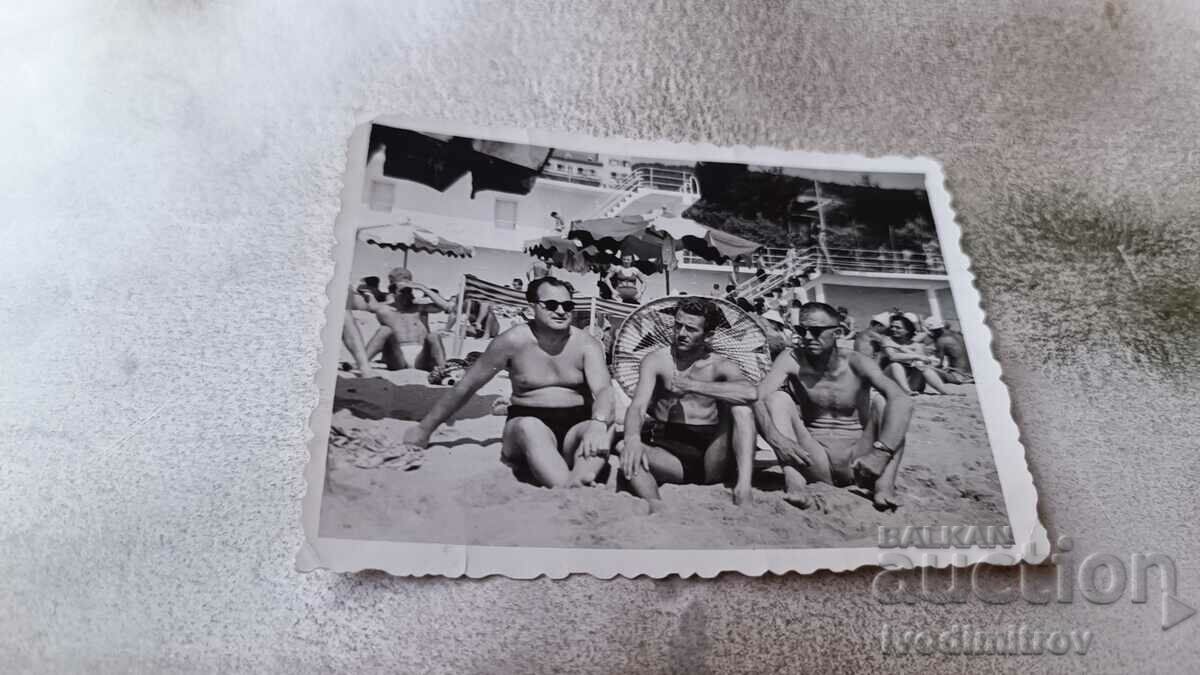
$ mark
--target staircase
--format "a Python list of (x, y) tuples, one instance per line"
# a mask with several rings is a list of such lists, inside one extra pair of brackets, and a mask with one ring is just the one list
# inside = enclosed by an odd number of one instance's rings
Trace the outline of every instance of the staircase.
[[(658, 195), (657, 202), (672, 202), (671, 194), (683, 198), (682, 203), (672, 207), (681, 210), (699, 197), (699, 185), (697, 179), (690, 172), (652, 167), (641, 167), (634, 170), (612, 189), (613, 193), (591, 211), (584, 215), (582, 219), (614, 218), (622, 215), (626, 208), (639, 199), (648, 195)], [(649, 205), (643, 212), (648, 212), (654, 209)]]
[(810, 273), (819, 272), (819, 254), (816, 248), (811, 248), (804, 250), (795, 250), (794, 254), (773, 265), (763, 268), (768, 273), (763, 277), (754, 276), (738, 285), (732, 295), (743, 298), (751, 302), (765, 296), (787, 284), (791, 278)]
[(620, 183), (614, 188), (615, 192), (602, 202), (586, 219), (610, 218), (618, 216), (624, 208), (638, 197), (641, 180), (636, 171), (631, 173)]

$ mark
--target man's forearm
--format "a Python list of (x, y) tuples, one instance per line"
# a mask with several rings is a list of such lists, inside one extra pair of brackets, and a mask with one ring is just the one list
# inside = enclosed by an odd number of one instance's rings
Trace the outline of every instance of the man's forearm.
[(632, 403), (627, 410), (624, 421), (624, 434), (625, 438), (641, 439), (641, 430), (644, 419), (644, 409)]
[(910, 422), (914, 406), (912, 400), (909, 396), (902, 394), (898, 397), (887, 399), (879, 436), (879, 440), (890, 448), (895, 449), (903, 442)]
[(756, 389), (752, 384), (741, 382), (709, 382), (693, 380), (689, 380), (687, 386), (689, 392), (712, 398), (722, 402), (737, 405), (746, 405), (754, 402), (758, 399)]
[(429, 435), (458, 410), (469, 397), (473, 395), (482, 383), (478, 386), (472, 386), (464, 379), (454, 386), (434, 404), (430, 410), (420, 422), (419, 427)]
[(753, 405), (754, 416), (758, 427), (758, 431), (773, 449), (778, 450), (791, 441), (782, 434), (774, 423), (773, 419), (765, 401), (760, 399), (755, 401)]
[(614, 423), (614, 409), (615, 407), (611, 387), (593, 392), (592, 415), (592, 419), (603, 421), (608, 424)]

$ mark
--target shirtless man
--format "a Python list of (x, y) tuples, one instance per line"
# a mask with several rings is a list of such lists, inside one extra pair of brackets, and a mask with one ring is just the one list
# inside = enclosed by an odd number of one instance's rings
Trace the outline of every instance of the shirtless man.
[(525, 291), (533, 312), (534, 320), (509, 328), (495, 339), (468, 370), (462, 380), (443, 395), (420, 423), (405, 434), (405, 442), (422, 448), (427, 447), (431, 434), (501, 370), (508, 370), (513, 392), (502, 437), (501, 459), (516, 469), (527, 466), (537, 484), (552, 488), (590, 484), (606, 461), (611, 446), (614, 403), (609, 374), (601, 346), (595, 339), (570, 324), (574, 307), (569, 284), (553, 277), (541, 277), (528, 284)]
[[(804, 509), (814, 504), (803, 488), (809, 482), (825, 482), (840, 487), (854, 485), (871, 493), (876, 509), (893, 509), (899, 505), (894, 486), (904, 447), (905, 436), (914, 406), (911, 400), (866, 354), (838, 349), (837, 342), (844, 328), (835, 309), (823, 303), (811, 302), (801, 306), (796, 330), (800, 336), (798, 348), (781, 354), (759, 386), (755, 414), (762, 437), (772, 446), (784, 470), (787, 502)], [(791, 394), (782, 389), (788, 384)]]
[(689, 297), (678, 302), (672, 345), (647, 354), (641, 362), (638, 384), (625, 418), (625, 439), (620, 447), (622, 470), (635, 494), (649, 501), (651, 514), (663, 508), (658, 489), (659, 482), (712, 484), (721, 481), (728, 472), (731, 446), (738, 476), (732, 495), (735, 505), (750, 501), (752, 464), (756, 435), (751, 405), (757, 396), (754, 388), (731, 360), (711, 352), (706, 340), (721, 319), (720, 309), (707, 299)]
[(368, 309), (367, 302), (354, 287), (350, 287), (347, 299), (343, 324), (342, 341), (354, 360), (353, 372), (364, 377), (373, 377), (374, 373), (360, 329), (351, 310), (359, 309), (364, 310)]
[(877, 364), (881, 361), (883, 352), (882, 343), (887, 333), (890, 317), (889, 313), (881, 313), (872, 316), (867, 329), (858, 333), (854, 338), (854, 350), (872, 358)]
[[(440, 337), (428, 329), (428, 314), (441, 311), (452, 312), (455, 305), (426, 285), (413, 281), (412, 273), (405, 268), (395, 268), (389, 273), (390, 295), (385, 301), (374, 300), (367, 292), (361, 296), (367, 304), (366, 308), (376, 314), (380, 327), (367, 344), (365, 350), (369, 359), (381, 353), (388, 368), (394, 370), (413, 368), (430, 371), (445, 363), (445, 353)], [(403, 352), (402, 346), (420, 344), (420, 350), (411, 365)], [(418, 303), (416, 296), (417, 291), (430, 299), (431, 303)]]
[(945, 381), (954, 384), (965, 384), (973, 382), (972, 369), (966, 353), (965, 341), (961, 333), (950, 328), (940, 318), (931, 316), (925, 319), (924, 326), (933, 344), (935, 356), (938, 360), (939, 372)]

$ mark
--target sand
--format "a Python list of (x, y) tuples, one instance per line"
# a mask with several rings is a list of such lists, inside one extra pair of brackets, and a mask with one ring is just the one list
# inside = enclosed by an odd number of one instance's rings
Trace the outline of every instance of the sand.
[[(901, 509), (881, 514), (869, 501), (846, 490), (823, 485), (810, 487), (823, 500), (827, 512), (802, 511), (784, 502), (777, 467), (756, 473), (753, 504), (734, 507), (728, 486), (663, 486), (662, 493), (670, 511), (648, 515), (647, 503), (625, 492), (614, 493), (604, 486), (551, 490), (520, 482), (499, 459), (503, 417), (492, 415), (492, 404), (508, 392), (508, 381), (502, 376), (485, 386), (448, 425), (437, 431), (420, 467), (404, 471), (403, 462), (363, 469), (353, 463), (361, 454), (331, 444), (319, 532), (326, 537), (430, 543), (556, 547), (678, 548), (794, 548), (875, 545), (879, 525), (1008, 525), (1005, 508), (973, 385), (951, 387), (964, 395), (952, 397), (919, 396), (898, 483)], [(351, 435), (372, 440), (385, 451), (398, 446), (403, 434), (448, 388), (428, 385), (425, 372), (412, 370), (380, 373), (377, 378), (338, 377), (332, 423)]]

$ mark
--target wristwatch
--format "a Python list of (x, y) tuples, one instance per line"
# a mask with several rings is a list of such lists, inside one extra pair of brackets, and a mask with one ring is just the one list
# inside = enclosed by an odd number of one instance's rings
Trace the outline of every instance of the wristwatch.
[(872, 448), (883, 452), (889, 455), (893, 455), (895, 452), (895, 450), (884, 443), (877, 440), (872, 443)]

